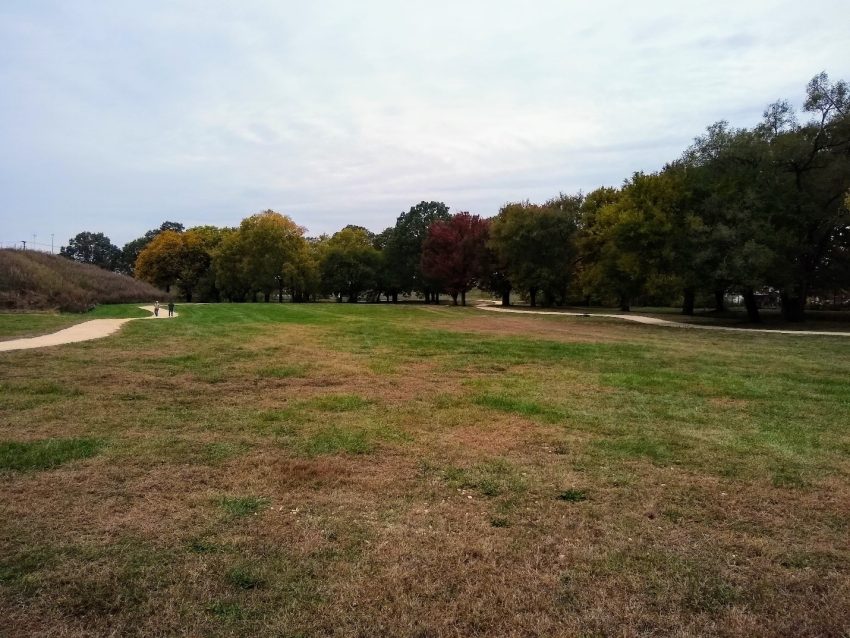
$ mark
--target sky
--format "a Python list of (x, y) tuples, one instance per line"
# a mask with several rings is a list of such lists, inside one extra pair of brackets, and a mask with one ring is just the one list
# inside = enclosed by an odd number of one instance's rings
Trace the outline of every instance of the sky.
[(767, 104), (783, 98), (801, 106), (807, 81), (823, 70), (834, 80), (850, 80), (850, 4), (847, 0), (636, 2), (569, 0), (482, 1), (344, 0), (218, 2), (214, 0), (161, 2), (0, 0), (0, 246), (26, 240), (40, 249), (57, 249), (80, 231), (103, 232), (119, 246), (168, 220), (194, 225), (236, 226), (244, 217), (269, 208), (288, 215), (316, 236), (356, 223), (378, 232), (419, 201), (442, 200), (453, 210), (492, 216), (507, 201), (543, 201), (558, 194), (619, 185), (635, 171), (654, 171), (675, 158), (711, 123), (725, 119), (735, 126), (753, 126)]

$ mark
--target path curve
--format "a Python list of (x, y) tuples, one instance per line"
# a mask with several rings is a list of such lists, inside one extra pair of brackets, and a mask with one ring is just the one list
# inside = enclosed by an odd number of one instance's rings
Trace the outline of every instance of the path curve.
[(781, 334), (804, 336), (833, 336), (850, 337), (850, 332), (830, 331), (811, 331), (777, 330), (754, 328), (743, 328), (720, 326), (714, 326), (671, 321), (657, 318), (638, 315), (587, 313), (553, 311), (521, 310), (492, 305), (479, 304), (474, 307), (483, 310), (507, 313), (581, 317), (601, 317), (617, 319), (644, 324), (678, 328), (752, 333)]
[[(148, 317), (111, 319), (98, 319), (90, 320), (50, 334), (27, 338), (0, 341), (0, 352), (55, 346), (92, 340), (107, 337), (119, 330), (125, 323), (141, 319), (168, 319), (167, 310), (161, 306), (159, 316), (154, 316), (154, 306), (138, 306), (152, 314)], [(174, 313), (175, 318), (178, 313)]]

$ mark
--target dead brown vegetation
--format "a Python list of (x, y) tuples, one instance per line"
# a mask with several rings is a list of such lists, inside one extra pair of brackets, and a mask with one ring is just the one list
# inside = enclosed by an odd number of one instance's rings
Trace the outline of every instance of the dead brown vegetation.
[(77, 263), (59, 256), (33, 251), (2, 249), (0, 253), (0, 308), (19, 310), (57, 310), (71, 312), (82, 312), (90, 309), (96, 304), (140, 302), (167, 298), (166, 294), (144, 282), (90, 265)]

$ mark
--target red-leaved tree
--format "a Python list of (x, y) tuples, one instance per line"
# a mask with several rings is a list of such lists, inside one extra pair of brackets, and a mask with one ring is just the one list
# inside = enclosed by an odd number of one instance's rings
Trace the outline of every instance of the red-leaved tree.
[(482, 276), (486, 261), (486, 247), (489, 234), (489, 221), (467, 212), (459, 212), (449, 219), (434, 222), (429, 228), (428, 234), (423, 244), (421, 267), (423, 275), (451, 296), (456, 306), (459, 294), (464, 306), (467, 292), (476, 285)]

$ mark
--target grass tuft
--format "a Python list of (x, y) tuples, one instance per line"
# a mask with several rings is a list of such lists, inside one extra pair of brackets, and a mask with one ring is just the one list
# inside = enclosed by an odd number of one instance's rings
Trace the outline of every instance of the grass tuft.
[(19, 471), (51, 469), (74, 460), (89, 458), (97, 454), (105, 445), (104, 440), (92, 438), (55, 438), (24, 442), (8, 441), (0, 443), (0, 470), (14, 470)]

